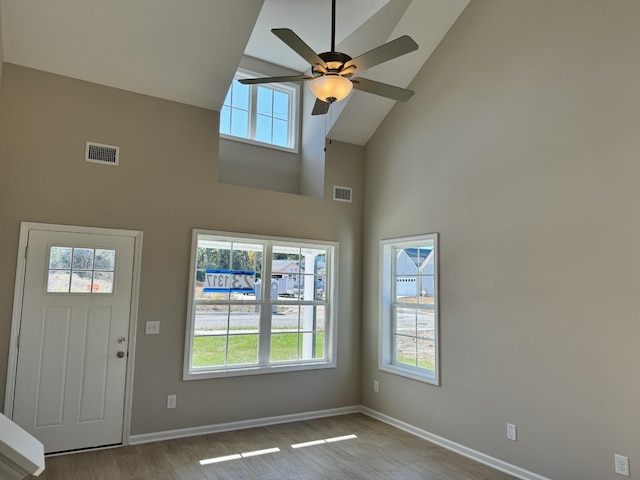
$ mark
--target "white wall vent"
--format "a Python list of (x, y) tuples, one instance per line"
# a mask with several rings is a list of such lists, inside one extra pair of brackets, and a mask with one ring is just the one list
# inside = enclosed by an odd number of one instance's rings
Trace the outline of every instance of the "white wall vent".
[(333, 199), (337, 201), (352, 202), (352, 188), (349, 187), (337, 186), (334, 185), (333, 194)]
[(100, 144), (93, 142), (86, 142), (85, 160), (89, 162), (104, 164), (117, 166), (119, 161), (119, 147), (115, 146)]

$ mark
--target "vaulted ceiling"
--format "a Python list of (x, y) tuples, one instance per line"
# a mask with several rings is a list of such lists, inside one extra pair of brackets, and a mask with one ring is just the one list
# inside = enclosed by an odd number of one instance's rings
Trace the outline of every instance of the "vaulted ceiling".
[[(0, 0), (3, 59), (7, 62), (130, 91), (220, 111), (229, 86), (244, 54), (300, 73), (308, 69), (308, 64), (270, 32), (271, 28), (289, 27), (318, 53), (330, 50), (331, 20), (331, 0), (322, 0)], [(470, 0), (337, 0), (336, 49), (354, 57), (401, 35), (410, 35), (419, 45), (419, 50), (368, 70), (365, 77), (406, 88)], [(350, 98), (331, 107), (331, 138), (364, 146), (393, 105), (393, 101), (362, 92), (354, 92)]]

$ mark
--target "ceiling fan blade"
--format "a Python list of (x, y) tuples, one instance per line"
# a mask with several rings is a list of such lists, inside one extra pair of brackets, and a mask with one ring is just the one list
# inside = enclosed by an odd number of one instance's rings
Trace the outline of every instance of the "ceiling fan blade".
[(397, 101), (406, 101), (413, 96), (414, 92), (410, 90), (375, 81), (360, 77), (355, 78), (350, 78), (353, 84), (353, 88), (362, 91), (385, 97)]
[(312, 115), (323, 115), (327, 113), (329, 109), (330, 105), (330, 104), (323, 101), (317, 98), (312, 111)]
[(299, 37), (291, 30), (287, 28), (277, 28), (271, 30), (273, 33), (304, 59), (312, 66), (321, 66), (325, 71), (328, 67), (327, 64)]
[(351, 67), (355, 67), (356, 71), (353, 73), (358, 73), (377, 65), (416, 50), (419, 47), (411, 37), (404, 35), (392, 41), (382, 45), (351, 60), (344, 64), (343, 71)]
[(241, 84), (245, 84), (247, 85), (252, 84), (273, 83), (292, 82), (304, 80), (313, 79), (314, 77), (306, 75), (295, 75), (293, 76), (265, 77), (263, 78), (255, 78), (237, 79)]

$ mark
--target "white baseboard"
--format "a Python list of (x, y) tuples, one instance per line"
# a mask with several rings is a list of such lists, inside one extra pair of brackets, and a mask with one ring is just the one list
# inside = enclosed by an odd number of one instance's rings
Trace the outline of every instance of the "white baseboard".
[(129, 444), (133, 445), (179, 438), (238, 430), (243, 429), (308, 420), (319, 418), (328, 417), (362, 412), (360, 405), (286, 415), (269, 417), (211, 425), (164, 431), (129, 436)]
[(550, 480), (550, 479), (506, 462), (434, 434), (404, 422), (371, 409), (367, 407), (361, 406), (359, 412), (386, 423), (459, 454), (479, 462), (523, 480)]
[(381, 421), (459, 454), (479, 462), (523, 480), (552, 480), (542, 476), (465, 446), (449, 440), (364, 406), (356, 405), (353, 406), (269, 417), (173, 430), (134, 435), (129, 436), (129, 444), (133, 445), (193, 436), (280, 424), (355, 413), (361, 413)]

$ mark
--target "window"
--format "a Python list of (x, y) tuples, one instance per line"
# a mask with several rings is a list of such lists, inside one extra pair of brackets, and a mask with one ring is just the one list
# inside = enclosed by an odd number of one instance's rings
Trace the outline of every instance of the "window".
[(437, 233), (412, 237), (381, 241), (381, 281), (382, 303), (381, 307), (380, 366), (382, 370), (438, 385), (439, 381), (438, 346)]
[(333, 302), (334, 266), (336, 245), (332, 243), (194, 230), (192, 246), (191, 277), (187, 339), (185, 354), (185, 379), (190, 379), (331, 367), (335, 366), (335, 321), (332, 309)]
[(268, 145), (288, 150), (296, 150), (298, 98), (299, 85), (282, 83), (270, 84), (243, 85), (237, 79), (258, 75), (250, 75), (245, 72), (239, 72), (234, 79), (225, 99), (220, 117), (220, 135), (234, 139)]
[(113, 292), (115, 260), (116, 250), (71, 247), (65, 246), (51, 246), (49, 250), (49, 260), (46, 291), (50, 293), (86, 293), (109, 294)]

